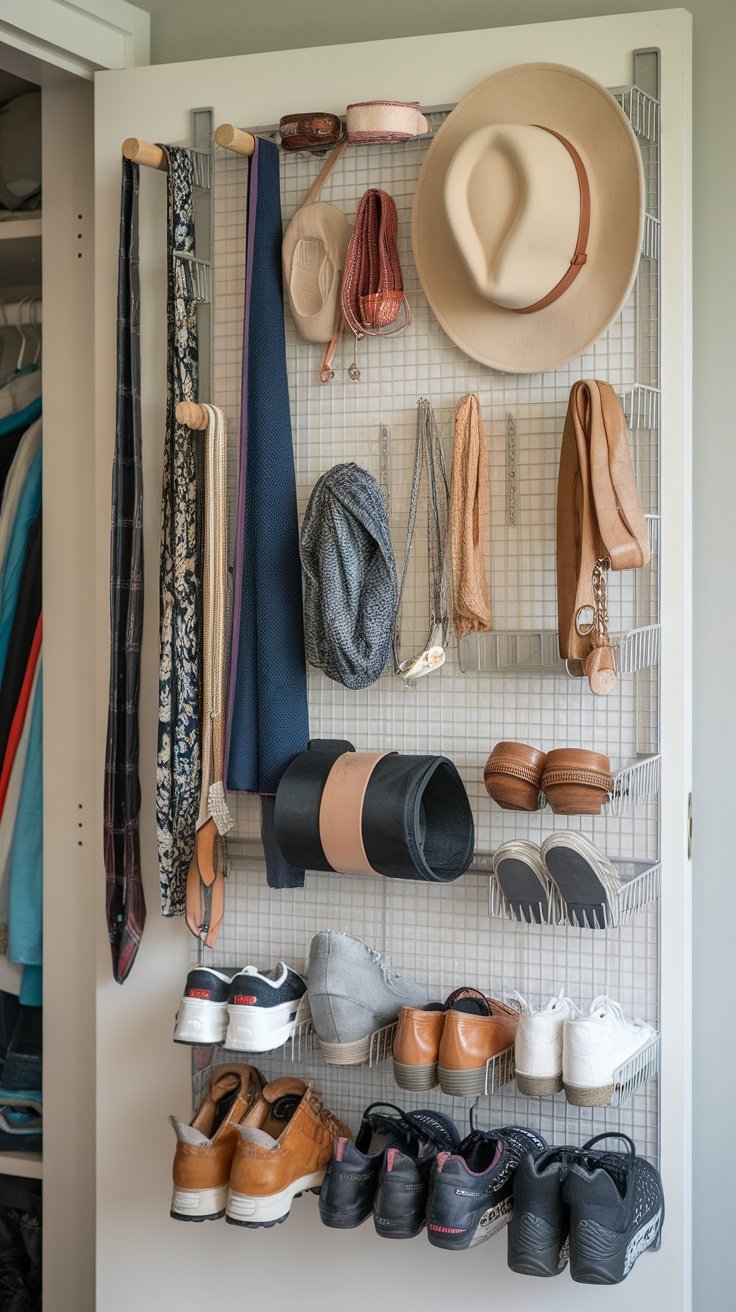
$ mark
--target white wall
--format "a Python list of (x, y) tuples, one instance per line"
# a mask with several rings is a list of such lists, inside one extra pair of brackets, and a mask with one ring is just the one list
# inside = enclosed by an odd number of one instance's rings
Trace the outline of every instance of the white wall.
[[(182, 923), (163, 923), (159, 915), (152, 798), (156, 724), (156, 613), (159, 462), (163, 421), (164, 346), (161, 315), (164, 292), (161, 253), (164, 194), (162, 179), (144, 173), (141, 227), (143, 307), (147, 598), (141, 713), (144, 872), (149, 915), (139, 959), (123, 989), (112, 982), (102, 914), (102, 880), (99, 887), (97, 1104), (98, 1108), (98, 1307), (106, 1312), (175, 1308), (180, 1312), (232, 1303), (236, 1299), (267, 1300), (272, 1308), (328, 1309), (349, 1306), (356, 1312), (421, 1305), (427, 1312), (443, 1312), (461, 1296), (467, 1305), (482, 1308), (497, 1298), (529, 1310), (590, 1307), (591, 1292), (570, 1282), (522, 1282), (505, 1269), (502, 1240), (454, 1260), (430, 1248), (422, 1237), (410, 1245), (380, 1243), (366, 1227), (354, 1234), (324, 1236), (312, 1199), (298, 1205), (287, 1227), (250, 1234), (225, 1225), (182, 1226), (167, 1218), (173, 1136), (164, 1121), (168, 1112), (186, 1113), (190, 1099), (186, 1051), (171, 1044), (172, 1008), (187, 967), (190, 941)], [(98, 277), (97, 281), (98, 345), (97, 579), (103, 619), (98, 625), (98, 742), (101, 763), (105, 715), (107, 545), (113, 403), (112, 359), (120, 138), (128, 133), (179, 141), (189, 133), (185, 106), (215, 101), (217, 119), (239, 118), (246, 93), (262, 107), (261, 121), (277, 118), (285, 82), (300, 105), (314, 98), (313, 74), (307, 60), (286, 55), (273, 61), (225, 61), (209, 77), (203, 67), (189, 78), (186, 68), (156, 68), (101, 75), (98, 88), (101, 105), (96, 134)], [(396, 94), (411, 57), (412, 91), (426, 103), (436, 99), (428, 61), (442, 67), (445, 46), (417, 44), (400, 54), (387, 45), (381, 66)], [(611, 1306), (644, 1309), (661, 1291), (677, 1287), (675, 1250), (671, 1260), (642, 1261), (631, 1284), (603, 1296)], [(532, 53), (525, 35), (506, 39), (504, 64), (532, 57), (570, 58), (569, 33), (554, 27), (535, 36)], [(610, 53), (590, 28), (576, 52), (585, 66), (611, 84), (630, 78), (630, 60)], [(469, 86), (497, 64), (493, 37), (466, 53), (460, 84)], [(366, 66), (358, 76), (346, 68), (343, 85), (331, 85), (337, 102), (375, 93), (375, 70)], [(614, 26), (621, 51), (652, 42), (652, 27), (636, 20)], [(667, 1150), (679, 1181), (676, 1116)], [(675, 1217), (682, 1199), (673, 1199)]]

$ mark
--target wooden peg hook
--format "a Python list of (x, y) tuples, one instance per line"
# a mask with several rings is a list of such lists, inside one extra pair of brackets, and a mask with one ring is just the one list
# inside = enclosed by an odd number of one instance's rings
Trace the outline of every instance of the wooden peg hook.
[(135, 137), (130, 137), (125, 139), (122, 146), (122, 153), (125, 158), (133, 162), (163, 171), (168, 171), (168, 161), (165, 153), (161, 147)]
[(183, 402), (179, 402), (176, 406), (176, 418), (178, 422), (194, 430), (206, 430), (208, 426), (208, 416), (206, 411), (203, 406), (197, 403)]
[(231, 123), (224, 123), (217, 127), (214, 134), (216, 144), (223, 148), (246, 157), (252, 156), (255, 148), (255, 137), (250, 133), (240, 129)]

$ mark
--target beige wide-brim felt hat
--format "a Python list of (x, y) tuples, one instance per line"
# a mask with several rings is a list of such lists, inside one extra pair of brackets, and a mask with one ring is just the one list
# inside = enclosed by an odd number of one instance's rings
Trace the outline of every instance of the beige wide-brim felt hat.
[(342, 275), (352, 226), (345, 214), (336, 207), (325, 202), (317, 201), (302, 206), (294, 215), (285, 232), (282, 245), (283, 274), (289, 302), (297, 330), (302, 338), (313, 343), (329, 343), (339, 322)]
[[(438, 131), (421, 170), (414, 200), (412, 239), (417, 271), (432, 311), (450, 338), (470, 357), (497, 370), (513, 373), (546, 372), (581, 355), (607, 330), (627, 299), (638, 267), (644, 217), (644, 177), (639, 147), (628, 119), (608, 91), (584, 73), (558, 64), (520, 65), (488, 78), (461, 100)], [(581, 219), (587, 189), (589, 196), (589, 231), (586, 237)], [(561, 282), (565, 288), (541, 308), (534, 308), (558, 290)]]

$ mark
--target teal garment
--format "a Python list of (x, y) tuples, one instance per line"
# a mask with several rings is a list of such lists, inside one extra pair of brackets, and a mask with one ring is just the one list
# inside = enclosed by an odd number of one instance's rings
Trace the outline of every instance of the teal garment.
[(19, 1001), (22, 1005), (33, 1006), (41, 1006), (43, 1001), (43, 974), (41, 966), (35, 965), (24, 965), (19, 994)]
[[(32, 711), (27, 753), (9, 859), (8, 916), (8, 960), (40, 969), (42, 962), (43, 819), (42, 773), (42, 668), (40, 658)], [(30, 975), (27, 988), (30, 992), (35, 984)], [(21, 992), (21, 1001), (31, 1001)], [(40, 1000), (30, 1005), (40, 1005)]]
[(0, 681), (4, 673), (12, 627), (18, 601), (18, 592), (30, 529), (40, 509), (42, 481), (42, 453), (40, 449), (33, 458), (20, 495), (5, 558), (0, 567)]
[(41, 398), (36, 398), (21, 410), (0, 419), (0, 437), (15, 432), (20, 428), (26, 428), (32, 422), (39, 418), (42, 412), (42, 403)]

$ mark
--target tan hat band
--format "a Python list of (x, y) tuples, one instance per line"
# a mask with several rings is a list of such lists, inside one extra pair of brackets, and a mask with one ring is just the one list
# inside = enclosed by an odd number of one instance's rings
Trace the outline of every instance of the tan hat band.
[(322, 792), (319, 813), (319, 836), (326, 859), (332, 869), (345, 874), (380, 875), (369, 863), (363, 842), (362, 827), (363, 806), (368, 784), (378, 762), (385, 757), (396, 753), (388, 751), (376, 752), (347, 752), (338, 757), (330, 771)]
[(587, 260), (587, 247), (590, 225), (590, 189), (586, 170), (580, 155), (570, 141), (553, 129), (535, 124), (558, 139), (571, 156), (577, 175), (580, 192), (580, 216), (576, 247), (567, 271), (553, 289), (544, 297), (530, 306), (514, 309), (513, 313), (526, 314), (538, 312), (558, 300), (574, 281)]

